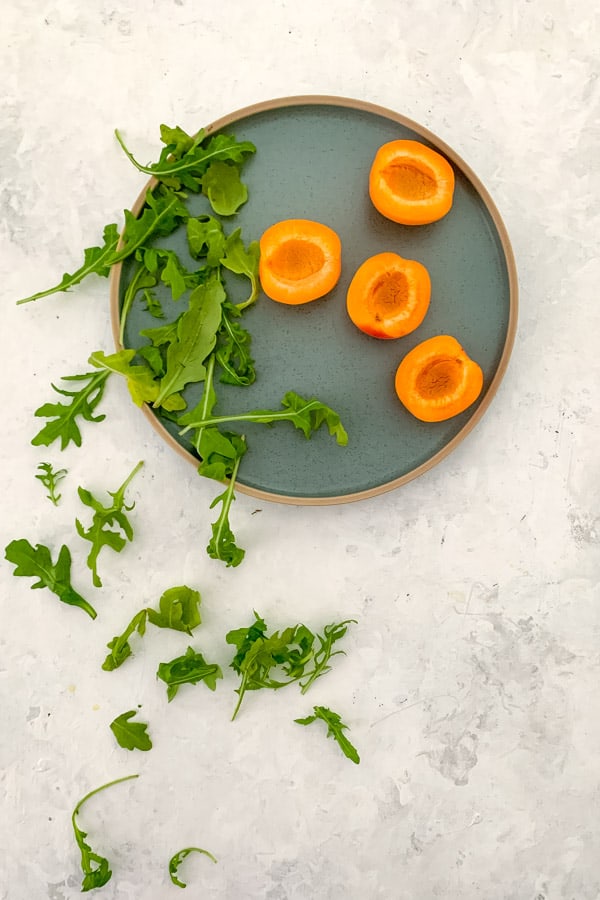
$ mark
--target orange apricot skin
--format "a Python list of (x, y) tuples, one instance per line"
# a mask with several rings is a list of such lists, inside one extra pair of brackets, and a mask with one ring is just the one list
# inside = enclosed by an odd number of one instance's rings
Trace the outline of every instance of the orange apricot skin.
[(441, 422), (460, 414), (476, 401), (483, 387), (483, 373), (478, 363), (471, 359), (456, 339), (448, 335), (440, 335), (428, 339), (419, 344), (404, 357), (397, 369), (395, 377), (395, 388), (398, 398), (410, 413), (423, 422)]
[[(379, 148), (372, 163), (369, 176), (369, 195), (374, 206), (385, 217), (400, 224), (409, 225), (421, 225), (433, 223), (444, 217), (452, 207), (455, 183), (455, 178), (452, 166), (440, 153), (417, 141), (405, 140), (397, 140), (386, 143)], [(416, 172), (416, 177), (422, 177), (430, 186), (431, 195), (421, 198), (407, 195), (393, 185), (393, 173), (402, 167)]]
[(427, 269), (420, 262), (405, 259), (393, 252), (382, 252), (366, 259), (354, 274), (347, 291), (346, 302), (348, 315), (357, 328), (370, 336), (380, 339), (397, 339), (414, 331), (422, 322), (429, 308), (431, 292), (431, 280)]
[[(341, 273), (341, 260), (342, 250), (340, 238), (334, 230), (324, 224), (305, 219), (291, 219), (278, 222), (266, 229), (260, 239), (259, 277), (263, 291), (272, 300), (289, 305), (300, 305), (323, 297), (333, 289), (339, 280)], [(299, 250), (306, 241), (307, 258), (322, 254), (322, 261), (319, 268), (303, 277), (298, 277), (296, 273), (287, 272), (277, 263), (282, 257), (282, 250), (287, 245)]]

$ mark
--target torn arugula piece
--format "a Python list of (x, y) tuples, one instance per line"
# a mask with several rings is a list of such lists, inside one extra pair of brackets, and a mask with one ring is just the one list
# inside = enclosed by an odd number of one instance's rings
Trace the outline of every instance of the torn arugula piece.
[(217, 863), (217, 859), (208, 851), (204, 849), (196, 847), (188, 847), (179, 851), (172, 856), (169, 862), (168, 867), (170, 878), (173, 884), (184, 889), (187, 885), (177, 877), (179, 867), (185, 858), (193, 852), (196, 852), (205, 855), (213, 861), (213, 863)]
[(304, 693), (316, 679), (330, 670), (329, 660), (344, 651), (332, 651), (333, 644), (346, 633), (347, 625), (356, 620), (347, 620), (336, 625), (327, 626), (323, 635), (315, 634), (302, 623), (268, 635), (266, 622), (254, 611), (255, 621), (250, 627), (233, 630), (227, 633), (225, 641), (238, 649), (229, 667), (242, 677), (237, 691), (238, 701), (231, 719), (236, 717), (246, 692), (263, 688), (276, 690), (293, 683), (306, 678), (302, 692)]
[(75, 840), (81, 854), (81, 867), (83, 876), (81, 892), (86, 892), (95, 888), (101, 887), (108, 883), (112, 875), (108, 859), (93, 851), (91, 847), (86, 841), (87, 833), (81, 830), (77, 824), (76, 818), (84, 804), (92, 797), (102, 791), (114, 785), (140, 777), (135, 774), (117, 779), (98, 787), (87, 794), (78, 802), (73, 811), (71, 819)]
[(59, 292), (65, 292), (82, 281), (89, 274), (96, 274), (102, 277), (107, 277), (112, 263), (110, 261), (115, 253), (119, 238), (118, 225), (109, 223), (104, 229), (102, 246), (88, 248), (84, 250), (84, 261), (81, 267), (71, 274), (65, 274), (60, 282), (53, 287), (36, 293), (30, 296), (17, 301), (17, 305), (28, 303)]
[(314, 714), (308, 716), (303, 718), (298, 718), (294, 720), (296, 723), (307, 726), (318, 719), (323, 721), (327, 726), (327, 737), (331, 737), (335, 740), (346, 757), (356, 764), (360, 764), (360, 758), (356, 749), (343, 732), (349, 728), (343, 723), (340, 716), (326, 707), (322, 706), (313, 706)]
[(46, 587), (56, 595), (61, 602), (81, 608), (94, 620), (97, 615), (95, 609), (78, 593), (73, 588), (70, 581), (71, 565), (71, 553), (66, 545), (61, 546), (56, 563), (52, 562), (50, 550), (42, 544), (37, 544), (35, 548), (25, 539), (18, 539), (9, 543), (5, 549), (5, 558), (16, 566), (13, 574), (17, 576), (34, 577), (39, 580), (31, 585), (31, 589)]
[(136, 715), (137, 710), (130, 710), (119, 715), (110, 723), (110, 727), (119, 745), (123, 748), (131, 751), (135, 749), (143, 751), (149, 751), (152, 747), (152, 742), (150, 737), (147, 732), (148, 725), (145, 723), (129, 721)]
[(199, 592), (184, 585), (170, 588), (163, 593), (159, 600), (159, 609), (145, 608), (136, 614), (122, 634), (113, 638), (107, 645), (110, 652), (106, 657), (102, 666), (105, 671), (112, 671), (120, 666), (132, 653), (129, 639), (136, 631), (142, 637), (145, 633), (147, 621), (158, 627), (168, 628), (190, 634), (201, 622), (199, 607), (202, 600)]
[(67, 469), (53, 469), (52, 464), (48, 462), (42, 462), (37, 467), (40, 473), (33, 477), (39, 480), (48, 491), (47, 497), (56, 507), (61, 499), (61, 494), (57, 493), (57, 488), (60, 481), (63, 480), (67, 473)]
[[(93, 510), (92, 523), (86, 530), (78, 518), (75, 523), (78, 534), (92, 544), (87, 559), (87, 564), (92, 573), (93, 583), (96, 587), (102, 587), (102, 582), (97, 569), (98, 556), (103, 547), (109, 547), (116, 552), (121, 552), (127, 542), (133, 540), (133, 528), (127, 516), (127, 512), (131, 511), (135, 505), (127, 506), (125, 502), (125, 492), (129, 484), (142, 465), (144, 461), (140, 461), (117, 490), (107, 492), (113, 499), (112, 504), (105, 507), (89, 490), (79, 487), (78, 494), (82, 503)], [(111, 530), (111, 525), (116, 525), (119, 530)]]
[(34, 416), (50, 419), (31, 441), (31, 445), (38, 446), (43, 445), (48, 446), (59, 439), (63, 451), (71, 441), (77, 446), (81, 446), (82, 438), (77, 419), (81, 418), (86, 421), (96, 423), (105, 420), (105, 414), (93, 415), (102, 398), (109, 371), (94, 371), (70, 376), (63, 376), (61, 380), (65, 382), (85, 382), (79, 390), (71, 390), (51, 385), (55, 393), (71, 399), (68, 404), (57, 402), (44, 404), (35, 411)]
[(216, 681), (223, 677), (220, 667), (216, 664), (207, 663), (202, 654), (195, 651), (192, 647), (188, 647), (186, 653), (168, 662), (158, 664), (157, 677), (167, 684), (167, 695), (169, 703), (175, 696), (180, 686), (184, 684), (196, 684), (203, 681), (210, 690), (214, 691), (216, 687)]

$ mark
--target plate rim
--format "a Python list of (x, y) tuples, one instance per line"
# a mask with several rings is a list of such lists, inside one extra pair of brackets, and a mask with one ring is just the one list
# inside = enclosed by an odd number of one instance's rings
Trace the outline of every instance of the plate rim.
[[(370, 488), (339, 495), (323, 497), (286, 495), (249, 486), (236, 480), (235, 487), (239, 492), (260, 500), (298, 506), (321, 506), (346, 504), (388, 493), (416, 479), (440, 463), (470, 434), (486, 413), (506, 373), (514, 345), (517, 328), (519, 296), (517, 266), (507, 228), (493, 199), (484, 184), (471, 167), (456, 151), (429, 129), (408, 117), (386, 107), (364, 100), (328, 94), (302, 94), (264, 100), (237, 109), (215, 120), (203, 129), (209, 134), (230, 126), (242, 119), (261, 113), (301, 106), (335, 106), (373, 114), (391, 120), (415, 132), (447, 156), (471, 183), (488, 212), (499, 238), (507, 270), (509, 302), (507, 331), (500, 359), (483, 400), (457, 434), (427, 460), (403, 475)], [(112, 332), (116, 350), (124, 349), (119, 337), (119, 291), (122, 266), (120, 262), (111, 268), (109, 287), (109, 305)], [(178, 443), (146, 403), (140, 409), (153, 428), (170, 448), (198, 468), (198, 458)], [(143, 207), (147, 192), (159, 182), (153, 177), (146, 182), (131, 208), (132, 214), (137, 217)]]

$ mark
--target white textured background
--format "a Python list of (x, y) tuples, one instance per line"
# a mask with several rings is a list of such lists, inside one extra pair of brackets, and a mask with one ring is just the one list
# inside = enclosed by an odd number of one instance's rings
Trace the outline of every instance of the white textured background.
[[(70, 811), (83, 793), (112, 778), (139, 771), (140, 779), (97, 797), (80, 818), (93, 846), (112, 860), (113, 878), (98, 896), (111, 900), (158, 900), (179, 895), (165, 871), (171, 853), (189, 843), (207, 847), (220, 862), (190, 856), (182, 870), (188, 896), (251, 900), (501, 900), (593, 900), (600, 897), (600, 645), (599, 180), (599, 20), (589, 0), (522, 2), (391, 0), (272, 2), (7, 0), (0, 23), (0, 144), (3, 412), (0, 458), (2, 513), (0, 546), (17, 537), (73, 548), (76, 587), (87, 588), (84, 543), (73, 537), (77, 485), (113, 490), (139, 458), (146, 464), (131, 487), (137, 538), (120, 556), (101, 556), (105, 587), (89, 593), (100, 611), (95, 623), (1, 567), (0, 896), (4, 900), (70, 900), (80, 895), (78, 857), (70, 829)], [(141, 179), (120, 153), (111, 132), (120, 126), (140, 159), (154, 158), (161, 121), (194, 129), (252, 102), (305, 92), (357, 97), (392, 108), (430, 128), (467, 160), (493, 194), (513, 242), (521, 290), (519, 330), (509, 371), (489, 411), (474, 432), (442, 465), (400, 490), (368, 502), (320, 509), (288, 507), (237, 497), (234, 528), (248, 555), (240, 569), (228, 570), (204, 555), (208, 503), (215, 489), (161, 443), (129, 401), (123, 384), (108, 383), (104, 424), (86, 427), (82, 449), (33, 448), (34, 409), (50, 398), (49, 382), (85, 368), (90, 351), (111, 348), (106, 282), (91, 279), (71, 294), (16, 308), (15, 299), (54, 283), (138, 194)], [(224, 631), (248, 623), (255, 606), (275, 628), (299, 620), (318, 625), (351, 615), (361, 620), (346, 640), (347, 656), (305, 699), (293, 691), (249, 698), (243, 715), (232, 725), (233, 674), (212, 695), (202, 686), (184, 689), (169, 707), (154, 674), (157, 662), (181, 651), (182, 635), (149, 631), (134, 660), (112, 675), (100, 671), (105, 643), (142, 607), (179, 582), (202, 590), (205, 620), (192, 642), (227, 665)], [(293, 725), (316, 702), (342, 711), (363, 761), (353, 767), (319, 731)], [(150, 754), (128, 753), (115, 745), (107, 723), (139, 702), (155, 743)], [(53, 509), (33, 475), (44, 458), (69, 468), (60, 508)]]

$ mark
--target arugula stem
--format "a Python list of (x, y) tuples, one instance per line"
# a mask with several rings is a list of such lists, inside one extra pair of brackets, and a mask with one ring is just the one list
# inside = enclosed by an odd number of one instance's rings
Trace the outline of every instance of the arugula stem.
[(194, 423), (189, 424), (179, 433), (182, 435), (193, 428), (200, 428), (232, 422), (241, 421), (249, 421), (259, 423), (286, 420), (292, 421), (300, 415), (305, 413), (310, 409), (319, 407), (323, 404), (316, 400), (308, 402), (301, 410), (287, 410), (267, 412), (252, 412), (240, 414), (206, 418)]
[(124, 336), (126, 319), (138, 291), (138, 284), (143, 275), (145, 275), (147, 271), (142, 262), (135, 273), (131, 281), (128, 285), (125, 293), (121, 310), (119, 328), (119, 338), (120, 342), (124, 347)]
[(71, 819), (74, 829), (77, 830), (76, 817), (79, 813), (83, 805), (92, 797), (105, 789), (122, 782), (138, 778), (139, 774), (134, 774), (119, 778), (98, 787), (86, 794), (78, 803), (73, 811)]
[[(200, 407), (201, 414), (206, 418), (214, 405), (213, 385), (215, 362), (215, 354), (211, 353), (206, 362), (206, 372), (203, 392)], [(200, 457), (200, 445), (201, 439), (204, 429), (203, 425), (197, 431), (192, 444)]]
[[(121, 147), (132, 164), (141, 172), (155, 177), (159, 180), (165, 176), (169, 177), (179, 172), (189, 169), (190, 163), (186, 156), (199, 145), (206, 135), (202, 132), (197, 135), (193, 145), (186, 151), (181, 160), (166, 168), (161, 168), (157, 173), (156, 165), (145, 166), (138, 162), (133, 155), (127, 148), (118, 130), (119, 129), (115, 129), (115, 135)], [(202, 164), (212, 158), (222, 155), (223, 151), (220, 147), (202, 157)]]
[(248, 673), (244, 672), (241, 682), (237, 692), (239, 696), (237, 703), (231, 718), (231, 721), (234, 721), (241, 706), (242, 701), (245, 693), (245, 688), (248, 678)]

